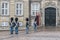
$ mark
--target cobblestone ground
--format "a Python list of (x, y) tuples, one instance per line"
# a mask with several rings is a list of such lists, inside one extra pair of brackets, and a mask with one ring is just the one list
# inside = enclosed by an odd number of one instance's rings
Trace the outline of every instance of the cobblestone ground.
[(10, 36), (9, 31), (2, 31), (4, 32), (0, 32), (0, 40), (60, 40), (60, 32), (59, 31), (55, 32), (57, 31), (52, 32), (54, 31), (45, 31), (35, 32), (33, 31), (28, 34), (25, 34), (25, 31), (19, 31), (19, 34), (17, 35), (15, 34), (11, 35)]
[(0, 31), (0, 40), (60, 40), (60, 28), (56, 28), (52, 27), (54, 28), (39, 28), (37, 32), (35, 32), (30, 29), (29, 34), (26, 34), (24, 30), (23, 31), (19, 31), (19, 34), (17, 36), (16, 34), (10, 35), (10, 32), (8, 31)]

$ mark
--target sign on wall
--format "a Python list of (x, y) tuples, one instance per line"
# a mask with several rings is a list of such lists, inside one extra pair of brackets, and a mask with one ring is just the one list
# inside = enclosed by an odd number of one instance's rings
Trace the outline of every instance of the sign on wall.
[(10, 24), (7, 22), (3, 22), (2, 21), (1, 26), (8, 26)]
[(19, 26), (23, 26), (23, 22), (19, 22)]

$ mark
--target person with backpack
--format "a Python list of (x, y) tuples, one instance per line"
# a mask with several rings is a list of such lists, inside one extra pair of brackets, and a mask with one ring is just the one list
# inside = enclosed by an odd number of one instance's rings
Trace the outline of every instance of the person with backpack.
[(30, 19), (26, 18), (26, 34), (30, 33), (29, 32), (29, 20)]
[(15, 28), (15, 34), (18, 34), (18, 29), (19, 25), (18, 18), (15, 18), (15, 25), (16, 23)]
[(9, 25), (10, 23), (10, 34), (13, 34), (14, 29), (15, 25), (13, 17), (11, 17), (10, 21)]

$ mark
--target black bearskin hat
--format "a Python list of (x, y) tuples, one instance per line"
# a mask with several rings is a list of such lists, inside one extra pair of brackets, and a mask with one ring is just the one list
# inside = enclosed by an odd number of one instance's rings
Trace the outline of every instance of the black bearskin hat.
[(13, 21), (13, 17), (11, 17), (11, 21)]
[(18, 18), (15, 18), (16, 23), (18, 20)]
[(29, 21), (28, 17), (27, 19), (26, 17), (26, 21)]

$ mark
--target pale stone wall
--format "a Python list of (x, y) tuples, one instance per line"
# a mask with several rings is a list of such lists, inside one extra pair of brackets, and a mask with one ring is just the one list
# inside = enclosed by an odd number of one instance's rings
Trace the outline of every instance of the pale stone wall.
[[(44, 18), (45, 16), (44, 15), (45, 13), (44, 13), (45, 12), (44, 9), (49, 6), (48, 6), (47, 7), (45, 3), (46, 1), (55, 1), (55, 3), (59, 4), (59, 5), (56, 5), (56, 6), (50, 6), (50, 7), (56, 7), (57, 8), (57, 10), (59, 10), (59, 11), (57, 11), (57, 13), (56, 14), (57, 16), (56, 19), (57, 21), (56, 20), (57, 24), (58, 24), (59, 21), (58, 20), (60, 20), (60, 3), (58, 3), (58, 1), (57, 0), (0, 0), (0, 29), (6, 29), (6, 30), (9, 29), (9, 26), (8, 27), (1, 27), (1, 22), (4, 22), (5, 21), (5, 22), (9, 22), (11, 17), (14, 17), (15, 18), (15, 17), (18, 17), (19, 20), (19, 22), (22, 22), (23, 23), (23, 26), (19, 28), (25, 28), (25, 23), (27, 22), (25, 20), (27, 17), (29, 18), (29, 13), (31, 10), (29, 10), (29, 7), (31, 7), (31, 6), (29, 6), (29, 1), (31, 1), (31, 2), (39, 2), (40, 3), (40, 13), (41, 13), (41, 20), (40, 20), (41, 24), (43, 26), (45, 25), (45, 21), (44, 21), (45, 19)], [(8, 1), (9, 2), (9, 16), (1, 16), (1, 3), (2, 1)], [(23, 2), (23, 16), (17, 16), (15, 15), (15, 4), (16, 2)], [(33, 17), (31, 21), (33, 21), (34, 19)], [(58, 13), (59, 13), (59, 16), (58, 16)]]
[[(29, 0), (17, 0), (17, 1), (16, 0), (10, 0), (8, 1), (9, 2), (9, 16), (2, 16), (0, 15), (0, 24), (1, 24), (1, 22), (9, 22), (11, 17), (14, 17), (15, 18), (15, 17), (18, 17), (19, 20), (19, 22), (22, 22), (23, 23), (23, 26), (21, 28), (23, 28), (24, 27), (25, 28), (25, 23), (26, 21), (25, 20), (28, 17), (29, 18)], [(23, 16), (17, 16), (15, 15), (15, 4), (16, 2), (23, 2)], [(0, 26), (0, 28), (1, 30), (9, 30), (10, 27), (9, 26), (8, 27), (2, 27)], [(2, 1), (7, 1), (7, 0), (0, 0), (0, 5)], [(0, 8), (2, 8), (0, 7)], [(1, 5), (0, 6), (1, 6)]]
[(27, 0), (26, 1), (24, 0), (24, 25), (26, 21), (25, 20), (27, 16), (29, 19), (29, 1)]
[(15, 1), (14, 0), (10, 0), (10, 6), (9, 4), (10, 9), (9, 7), (10, 11), (8, 12), (10, 13), (10, 17), (14, 17), (15, 13)]

